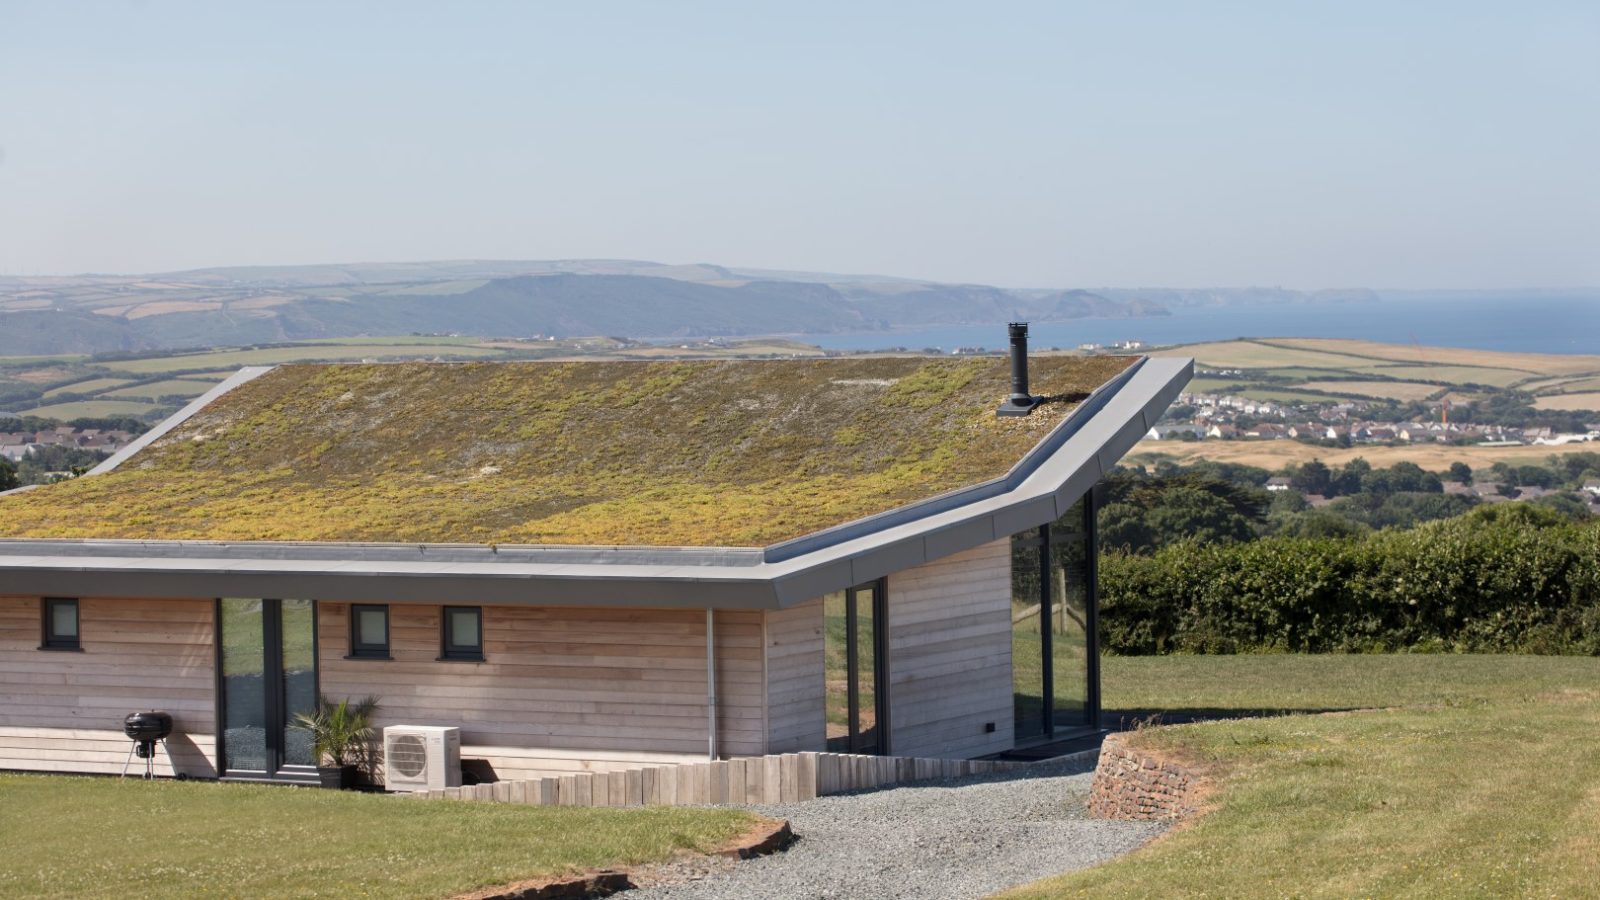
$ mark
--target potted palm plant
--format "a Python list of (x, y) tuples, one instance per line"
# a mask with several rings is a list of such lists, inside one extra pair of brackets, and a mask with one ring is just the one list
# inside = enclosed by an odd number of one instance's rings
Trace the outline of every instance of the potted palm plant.
[(295, 724), (309, 732), (322, 786), (326, 788), (348, 789), (354, 786), (361, 763), (369, 759), (374, 731), (372, 719), (379, 705), (377, 696), (369, 696), (353, 701), (348, 698), (336, 702), (325, 696), (320, 696), (313, 712), (297, 714)]

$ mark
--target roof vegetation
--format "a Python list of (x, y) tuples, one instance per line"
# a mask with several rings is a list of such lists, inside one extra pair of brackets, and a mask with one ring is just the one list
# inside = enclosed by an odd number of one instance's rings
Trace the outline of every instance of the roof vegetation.
[(1041, 356), (1031, 360), (1033, 389), (1052, 398), (1030, 417), (999, 419), (992, 412), (1009, 391), (1007, 360), (995, 357), (944, 359), (907, 357), (758, 361), (518, 363), (496, 362), (284, 366), (232, 390), (115, 471), (0, 498), (0, 536), (22, 537), (694, 546), (764, 546), (1003, 475), (1089, 392), (1131, 364), (1130, 358)]

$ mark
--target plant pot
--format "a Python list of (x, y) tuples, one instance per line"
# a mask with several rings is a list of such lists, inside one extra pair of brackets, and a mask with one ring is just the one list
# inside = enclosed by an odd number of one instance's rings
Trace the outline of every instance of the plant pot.
[(321, 787), (332, 789), (350, 789), (355, 786), (359, 767), (353, 765), (343, 766), (319, 766), (318, 770)]

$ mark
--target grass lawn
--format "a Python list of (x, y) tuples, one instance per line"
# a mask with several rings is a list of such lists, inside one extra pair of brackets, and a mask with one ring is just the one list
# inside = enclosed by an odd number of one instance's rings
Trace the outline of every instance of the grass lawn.
[(268, 786), (186, 782), (151, 782), (53, 776), (0, 775), (0, 896), (60, 896), (443, 897), (481, 887), (591, 868), (665, 859), (679, 850), (712, 850), (745, 831), (755, 820), (739, 811), (660, 808), (617, 810), (409, 800), (401, 797)]
[(1100, 867), (1036, 883), (1003, 895), (1008, 899), (1086, 895), (1143, 897), (1592, 896), (1600, 879), (1600, 679), (1600, 659), (1503, 656), (1329, 656), (1108, 658), (1104, 678), (1108, 710), (1228, 711), (1382, 709), (1339, 715), (1287, 715), (1145, 729), (1132, 739), (1209, 769), (1217, 784), (1213, 811), (1135, 854)]

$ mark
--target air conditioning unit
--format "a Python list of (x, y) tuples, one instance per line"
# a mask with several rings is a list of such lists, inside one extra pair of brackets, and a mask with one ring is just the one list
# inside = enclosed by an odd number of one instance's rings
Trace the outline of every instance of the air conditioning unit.
[(383, 731), (385, 781), (387, 790), (410, 792), (433, 790), (461, 786), (460, 745), (460, 728), (454, 727), (407, 725), (386, 726)]

